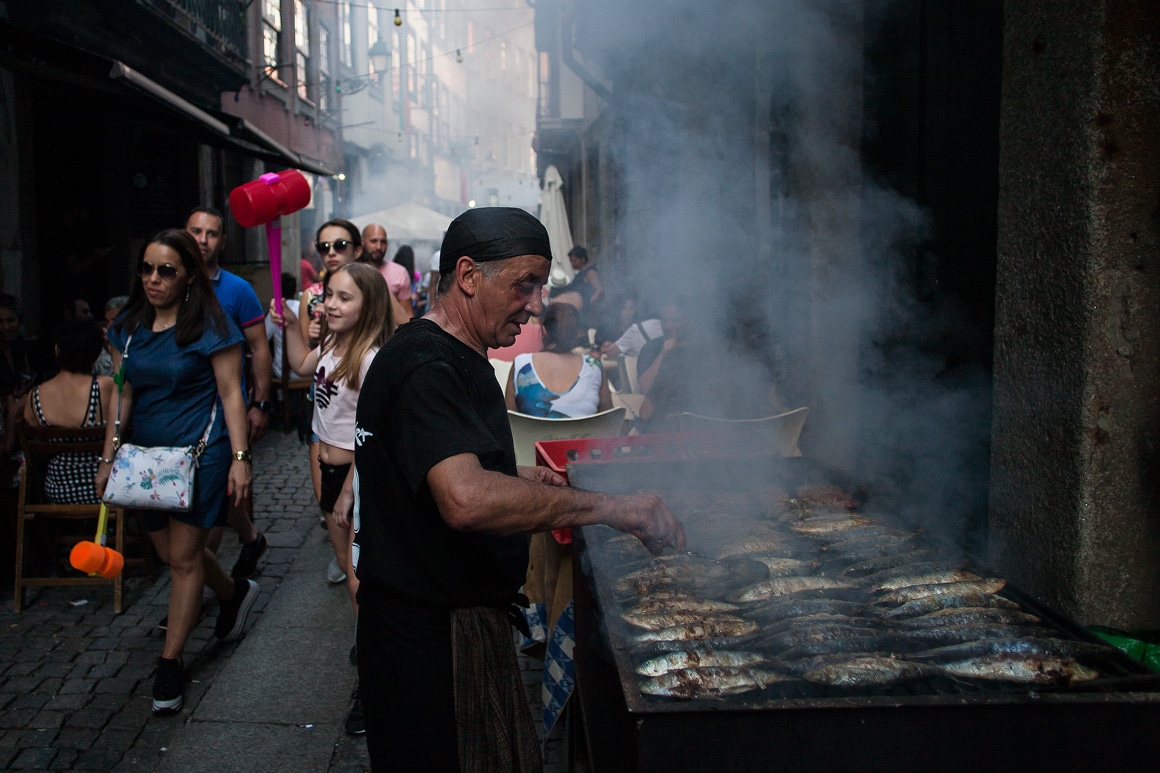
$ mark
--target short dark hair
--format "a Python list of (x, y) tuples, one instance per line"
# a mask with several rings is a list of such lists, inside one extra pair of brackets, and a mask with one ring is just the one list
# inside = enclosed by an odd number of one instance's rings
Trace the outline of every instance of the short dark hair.
[(281, 294), (284, 299), (293, 299), (297, 294), (297, 280), (293, 273), (287, 272), (281, 272)]
[(580, 322), (578, 309), (567, 303), (552, 303), (543, 315), (542, 324), (543, 330), (542, 345), (544, 350), (565, 353), (570, 351), (580, 334)]
[(201, 213), (216, 217), (217, 217), (222, 225), (223, 231), (225, 226), (225, 218), (221, 211), (210, 205), (196, 207), (189, 212), (185, 220), (188, 224), (189, 219), (195, 215)]
[(414, 253), (413, 248), (409, 245), (401, 245), (393, 258), (393, 262), (400, 264), (407, 269), (409, 275), (414, 275)]
[(61, 369), (69, 372), (86, 374), (91, 373), (93, 365), (100, 353), (102, 346), (102, 330), (94, 321), (74, 319), (62, 323), (56, 330), (55, 341), (58, 351), (57, 360)]
[(588, 252), (584, 246), (576, 245), (567, 254), (569, 257), (574, 256), (586, 261), (588, 260)]

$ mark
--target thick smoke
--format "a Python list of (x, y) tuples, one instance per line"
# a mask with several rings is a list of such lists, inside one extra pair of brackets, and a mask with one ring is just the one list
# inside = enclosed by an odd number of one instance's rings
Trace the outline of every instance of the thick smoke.
[(616, 200), (601, 202), (616, 223), (616, 234), (603, 235), (605, 285), (632, 286), (655, 310), (663, 301), (681, 297), (702, 330), (746, 354), (754, 365), (715, 375), (723, 385), (752, 377), (748, 390), (760, 393), (773, 378), (786, 404), (812, 408), (802, 445), (806, 453), (865, 479), (882, 502), (947, 540), (961, 541), (971, 519), (984, 517), (986, 470), (978, 468), (989, 433), (986, 376), (967, 369), (957, 371), (945, 344), (960, 319), (959, 310), (916, 300), (914, 273), (933, 226), (921, 207), (877, 183), (861, 159), (861, 141), (868, 131), (863, 97), (873, 73), (866, 71), (864, 52), (886, 5), (848, 1), (750, 0), (715, 4), (685, 0), (598, 0), (578, 6), (575, 45), (586, 65), (612, 83), (611, 123), (600, 139)]

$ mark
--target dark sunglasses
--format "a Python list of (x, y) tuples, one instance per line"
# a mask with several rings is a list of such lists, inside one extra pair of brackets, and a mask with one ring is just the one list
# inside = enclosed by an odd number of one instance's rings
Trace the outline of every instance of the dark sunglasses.
[(178, 271), (176, 267), (168, 264), (152, 265), (143, 260), (138, 264), (138, 274), (143, 279), (151, 277), (155, 271), (163, 280), (172, 280), (177, 277)]
[(334, 250), (337, 254), (344, 254), (352, 242), (344, 239), (340, 239), (332, 242), (319, 242), (315, 244), (316, 249), (320, 256), (324, 256), (328, 254), (332, 246)]

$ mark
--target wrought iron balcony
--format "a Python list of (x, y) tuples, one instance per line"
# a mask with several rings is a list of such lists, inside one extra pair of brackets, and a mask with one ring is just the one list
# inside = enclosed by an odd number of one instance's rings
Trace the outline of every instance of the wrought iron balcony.
[(162, 14), (196, 40), (215, 49), (221, 54), (236, 61), (244, 61), (246, 53), (245, 30), (245, 8), (250, 3), (239, 0), (137, 0)]

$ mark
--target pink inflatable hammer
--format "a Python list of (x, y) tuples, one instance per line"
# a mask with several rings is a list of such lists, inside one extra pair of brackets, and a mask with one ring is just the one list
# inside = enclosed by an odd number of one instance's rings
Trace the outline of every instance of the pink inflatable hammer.
[(229, 195), (230, 209), (238, 223), (247, 228), (272, 222), (280, 216), (293, 213), (306, 207), (310, 203), (311, 192), (309, 183), (298, 170), (287, 170), (281, 172), (264, 174), (258, 179), (236, 187)]
[(278, 173), (266, 173), (256, 180), (237, 187), (229, 194), (229, 204), (234, 217), (240, 225), (247, 228), (262, 224), (266, 226), (267, 243), (269, 252), (272, 288), (278, 313), (283, 314), (281, 273), (282, 269), (281, 240), (281, 216), (301, 210), (309, 204), (311, 197), (310, 184), (298, 170), (286, 170)]

